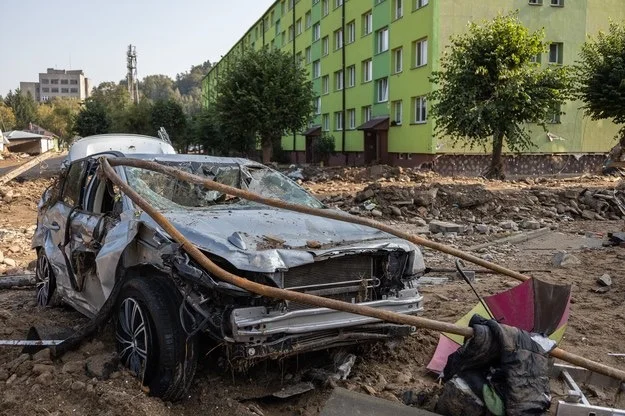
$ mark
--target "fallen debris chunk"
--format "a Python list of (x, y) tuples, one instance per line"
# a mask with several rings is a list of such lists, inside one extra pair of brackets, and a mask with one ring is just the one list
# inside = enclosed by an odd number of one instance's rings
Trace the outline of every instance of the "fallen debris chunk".
[(562, 251), (555, 254), (552, 259), (552, 265), (556, 267), (566, 267), (574, 265), (578, 265), (582, 263), (577, 257), (571, 254)]
[(604, 274), (599, 278), (598, 277), (597, 282), (601, 285), (606, 287), (610, 287), (612, 284), (612, 280), (609, 274)]
[(272, 396), (278, 398), (283, 399), (291, 397), (302, 394), (315, 389), (314, 385), (310, 382), (301, 382), (284, 388), (272, 394)]
[(603, 287), (602, 287), (594, 289), (593, 290), (594, 293), (602, 294), (606, 293), (610, 291), (610, 287), (605, 286)]
[(429, 222), (429, 228), (430, 232), (435, 233), (457, 233), (459, 234), (464, 232), (466, 228), (465, 226), (449, 222), (445, 222), (436, 220)]

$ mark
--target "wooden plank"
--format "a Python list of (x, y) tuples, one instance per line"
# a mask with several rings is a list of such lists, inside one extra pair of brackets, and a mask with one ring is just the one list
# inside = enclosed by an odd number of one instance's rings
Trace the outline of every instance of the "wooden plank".
[(57, 154), (52, 151), (48, 151), (21, 165), (4, 175), (0, 179), (0, 185), (3, 185), (7, 183), (18, 176), (34, 167), (43, 161)]

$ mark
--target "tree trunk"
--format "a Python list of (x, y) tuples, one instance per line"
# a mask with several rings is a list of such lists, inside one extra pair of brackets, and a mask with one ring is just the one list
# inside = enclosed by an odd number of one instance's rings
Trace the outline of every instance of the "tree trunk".
[(503, 149), (503, 142), (504, 134), (500, 132), (495, 132), (493, 136), (493, 149), (490, 167), (487, 170), (484, 175), (487, 179), (498, 179), (502, 180), (505, 179), (503, 161), (502, 157)]
[(623, 168), (622, 163), (621, 163), (625, 154), (625, 129), (623, 129), (619, 132), (620, 136), (620, 141), (611, 149), (607, 156), (607, 159), (604, 164), (603, 173), (606, 174), (612, 174), (616, 170)]
[(270, 163), (272, 158), (273, 148), (272, 144), (270, 140), (263, 140), (262, 143), (262, 161), (265, 165), (266, 164)]

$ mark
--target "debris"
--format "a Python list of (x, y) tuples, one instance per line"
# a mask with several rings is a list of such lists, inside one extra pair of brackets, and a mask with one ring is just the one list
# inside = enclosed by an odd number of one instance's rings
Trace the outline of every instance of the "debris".
[(465, 226), (443, 221), (434, 220), (429, 223), (429, 228), (430, 232), (435, 233), (456, 233), (460, 234), (464, 232), (466, 228)]
[(610, 287), (608, 286), (598, 288), (594, 289), (593, 288), (593, 292), (598, 294), (602, 294), (606, 293), (610, 291)]
[(560, 251), (553, 256), (552, 261), (552, 265), (556, 267), (566, 267), (581, 264), (581, 261), (575, 256), (564, 251)]
[(516, 244), (528, 241), (537, 238), (546, 234), (551, 231), (549, 228), (541, 228), (541, 229), (530, 231), (526, 233), (520, 233), (485, 243), (472, 246), (467, 249), (467, 251), (474, 251), (478, 250), (492, 246), (499, 246), (506, 243), (511, 244)]
[(301, 382), (296, 384), (286, 387), (272, 394), (272, 396), (278, 398), (283, 399), (291, 397), (302, 394), (315, 389), (314, 385), (310, 382)]
[(606, 287), (610, 287), (612, 284), (612, 280), (609, 274), (604, 274), (599, 278), (598, 277), (597, 282), (601, 285)]
[(309, 248), (316, 249), (318, 249), (322, 247), (322, 244), (318, 241), (312, 240), (310, 240), (306, 242), (306, 246)]
[(608, 244), (614, 246), (625, 245), (625, 232), (615, 232), (613, 233), (609, 233), (608, 236)]
[(101, 354), (90, 357), (86, 360), (86, 369), (88, 377), (95, 377), (101, 380), (107, 380), (110, 376), (117, 368), (119, 363), (119, 359), (117, 353), (110, 353), (106, 354)]

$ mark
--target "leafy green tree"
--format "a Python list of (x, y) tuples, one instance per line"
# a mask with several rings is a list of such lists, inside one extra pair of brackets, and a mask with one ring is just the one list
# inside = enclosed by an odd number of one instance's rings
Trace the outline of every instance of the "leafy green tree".
[(186, 126), (186, 118), (184, 113), (180, 104), (171, 99), (166, 101), (161, 100), (154, 103), (151, 109), (151, 118), (154, 134), (163, 126), (169, 135), (172, 142), (179, 150), (186, 150), (188, 145), (185, 134)]
[(114, 83), (116, 82), (104, 82), (95, 87), (90, 98), (93, 101), (97, 102), (104, 108), (109, 120), (109, 126), (110, 132), (125, 132), (126, 113), (133, 104), (129, 94), (125, 85)]
[(0, 101), (0, 130), (7, 131), (12, 130), (15, 126), (17, 122), (13, 111), (11, 107), (7, 106), (1, 99)]
[(214, 108), (218, 122), (227, 139), (242, 141), (247, 152), (255, 148), (258, 136), (263, 152), (263, 160), (266, 164), (271, 158), (273, 144), (285, 134), (303, 129), (309, 121), (313, 110), (313, 100), (312, 83), (308, 80), (307, 71), (303, 66), (295, 65), (292, 55), (276, 49), (265, 48), (258, 50), (248, 50), (220, 76), (216, 86)]
[(74, 129), (77, 134), (83, 137), (99, 134), (109, 133), (111, 124), (111, 120), (106, 107), (102, 101), (92, 97), (90, 97), (85, 102), (83, 107), (76, 118)]
[(315, 159), (323, 162), (328, 166), (330, 157), (335, 151), (335, 140), (334, 136), (325, 133), (320, 137), (314, 141), (313, 146), (313, 152)]
[(139, 90), (142, 96), (154, 102), (159, 101), (166, 101), (179, 98), (180, 94), (175, 88), (174, 81), (168, 76), (160, 74), (156, 75), (149, 75), (143, 78), (139, 85)]
[[(618, 124), (625, 124), (625, 97), (623, 93), (625, 86), (625, 24), (611, 23), (608, 32), (601, 32), (593, 39), (589, 39), (582, 47), (579, 61), (576, 66), (576, 96), (585, 103), (583, 108), (586, 114), (594, 120), (609, 119)], [(625, 152), (625, 126), (619, 132), (619, 143), (610, 151), (609, 160), (621, 160)]]
[(139, 103), (135, 105), (131, 105), (124, 113), (124, 116), (121, 124), (122, 128), (121, 132), (147, 135), (152, 136), (156, 135), (157, 131), (152, 124), (152, 103), (146, 99), (141, 99)]
[(554, 64), (544, 68), (532, 61), (536, 56), (546, 51), (543, 30), (532, 33), (520, 23), (515, 13), (477, 24), (471, 22), (467, 33), (452, 37), (451, 44), (441, 60), (441, 70), (433, 73), (431, 81), (439, 86), (429, 97), (432, 102), (431, 113), (436, 123), (436, 132), (440, 135), (449, 135), (455, 144), (461, 142), (468, 147), (492, 145), (492, 157), (490, 166), (484, 176), (491, 178), (502, 178), (504, 174), (502, 154), (505, 144), (512, 152), (526, 150), (534, 146), (526, 128), (526, 123), (536, 123), (546, 129), (546, 124), (570, 96), (571, 79), (566, 67)]
[(22, 129), (27, 128), (31, 122), (37, 122), (37, 104), (30, 93), (24, 94), (21, 93), (20, 89), (16, 89), (15, 92), (10, 91), (4, 100), (4, 103), (12, 109), (16, 119), (15, 128)]
[(79, 101), (66, 98), (54, 98), (50, 101), (38, 106), (38, 115), (37, 120), (40, 125), (56, 134), (62, 143), (68, 143), (73, 134), (75, 120), (81, 109), (81, 105)]

